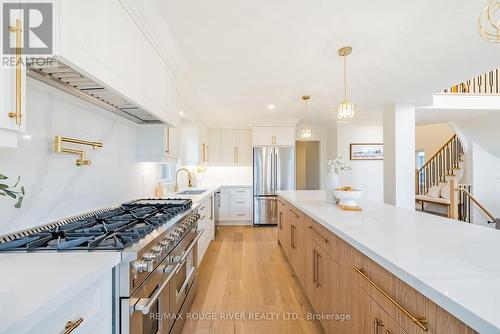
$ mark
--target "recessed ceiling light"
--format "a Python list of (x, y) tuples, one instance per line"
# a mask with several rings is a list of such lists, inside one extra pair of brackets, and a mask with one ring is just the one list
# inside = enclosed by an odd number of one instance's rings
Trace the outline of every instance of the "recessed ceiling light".
[(270, 110), (274, 110), (276, 108), (274, 104), (270, 104), (266, 107)]
[(184, 114), (184, 113), (181, 109), (179, 112), (179, 115), (183, 116)]
[(31, 135), (27, 134), (23, 134), (25, 135), (22, 135), (22, 139), (27, 140), (31, 140), (32, 136), (31, 138)]

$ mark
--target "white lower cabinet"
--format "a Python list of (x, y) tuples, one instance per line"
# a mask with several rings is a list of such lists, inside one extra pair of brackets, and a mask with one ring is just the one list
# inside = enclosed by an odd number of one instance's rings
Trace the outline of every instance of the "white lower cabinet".
[(51, 315), (47, 317), (47, 321), (43, 321), (29, 330), (28, 333), (36, 334), (43, 333), (55, 333), (53, 334), (65, 333), (65, 327), (68, 322), (77, 322), (82, 319), (81, 323), (72, 331), (73, 334), (86, 333), (107, 334), (112, 332), (112, 304), (113, 300), (112, 287), (112, 272), (110, 271), (88, 285), (76, 296), (72, 298), (65, 304), (54, 311)]
[(252, 187), (223, 187), (221, 190), (221, 205), (219, 209), (219, 222), (252, 222)]
[(198, 228), (204, 230), (202, 235), (198, 241), (198, 265), (201, 263), (211, 241), (214, 240), (215, 227), (214, 220), (214, 197), (213, 193), (210, 197), (200, 202), (200, 206), (198, 211), (201, 217), (198, 222)]

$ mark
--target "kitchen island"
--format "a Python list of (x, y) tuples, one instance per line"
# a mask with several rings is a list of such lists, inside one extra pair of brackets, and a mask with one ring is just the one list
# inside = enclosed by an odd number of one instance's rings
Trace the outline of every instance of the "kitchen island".
[[(4, 270), (0, 279), (0, 333), (62, 333), (70, 320), (81, 333), (110, 333), (112, 328), (112, 270), (121, 260), (120, 254), (115, 252), (83, 252), (75, 253), (41, 252), (39, 253), (9, 253), (0, 255), (0, 264)], [(81, 324), (77, 321), (82, 318)]]
[[(336, 279), (341, 268), (346, 272), (346, 279), (357, 283), (352, 288), (361, 287), (370, 298), (351, 292), (351, 299), (368, 303), (367, 309), (380, 308), (379, 315), (373, 316), (373, 312), (365, 311), (373, 317), (365, 315), (362, 306), (358, 316), (366, 318), (370, 326), (383, 327), (385, 333), (387, 328), (380, 319), (387, 315), (387, 321), (396, 323), (395, 328), (386, 333), (426, 332), (435, 333), (471, 333), (475, 331), (482, 333), (500, 333), (500, 262), (496, 259), (500, 251), (500, 233), (496, 230), (387, 205), (365, 201), (360, 202), (363, 212), (343, 211), (335, 205), (326, 203), (324, 191), (280, 191), (279, 195), (280, 219), (278, 238), (311, 303), (322, 310), (335, 311), (335, 295), (331, 292), (344, 286)], [(329, 306), (325, 306), (322, 297), (309, 291), (322, 288), (318, 282), (324, 279), (327, 274), (331, 286), (319, 293), (332, 295)], [(329, 267), (320, 267), (326, 274), (317, 269), (320, 261), (326, 260)], [(309, 250), (313, 256), (313, 265), (308, 264)], [(304, 240), (311, 234), (312, 248)], [(313, 288), (309, 287), (308, 278), (313, 281)], [(337, 311), (351, 312), (349, 307)], [(301, 267), (306, 267), (302, 274)], [(420, 318), (427, 315), (426, 320)]]

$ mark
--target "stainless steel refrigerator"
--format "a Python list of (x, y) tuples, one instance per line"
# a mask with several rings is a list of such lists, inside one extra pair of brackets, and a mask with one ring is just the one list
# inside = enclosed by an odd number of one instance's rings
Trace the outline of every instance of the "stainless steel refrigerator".
[(254, 198), (253, 211), (254, 209), (253, 219), (254, 225), (276, 225), (278, 222), (278, 205), (276, 192), (280, 190), (291, 190), (295, 189), (295, 147), (279, 147), (265, 146), (263, 147), (254, 147), (253, 152), (253, 192)]

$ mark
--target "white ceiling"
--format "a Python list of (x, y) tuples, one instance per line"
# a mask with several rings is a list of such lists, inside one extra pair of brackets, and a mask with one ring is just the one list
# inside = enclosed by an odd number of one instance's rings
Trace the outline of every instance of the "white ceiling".
[[(232, 127), (245, 124), (255, 119), (272, 118), (303, 118), (302, 94), (312, 95), (310, 103), (311, 116), (316, 122), (332, 119), (332, 108), (342, 99), (342, 61), (336, 52), (339, 48), (346, 45), (353, 46), (353, 53), (348, 59), (351, 98), (359, 104), (359, 118), (373, 118), (373, 111), (379, 114), (384, 105), (396, 102), (406, 102), (429, 105), (432, 93), (500, 66), (500, 45), (483, 41), (477, 33), (477, 17), (487, 0), (427, 0), (411, 1), (391, 0), (369, 1), (337, 0), (181, 0), (150, 0), (139, 4), (165, 19), (184, 56), (187, 67), (181, 77), (188, 87), (190, 103), (210, 126)], [(266, 110), (269, 103), (276, 105), (275, 111)]]

